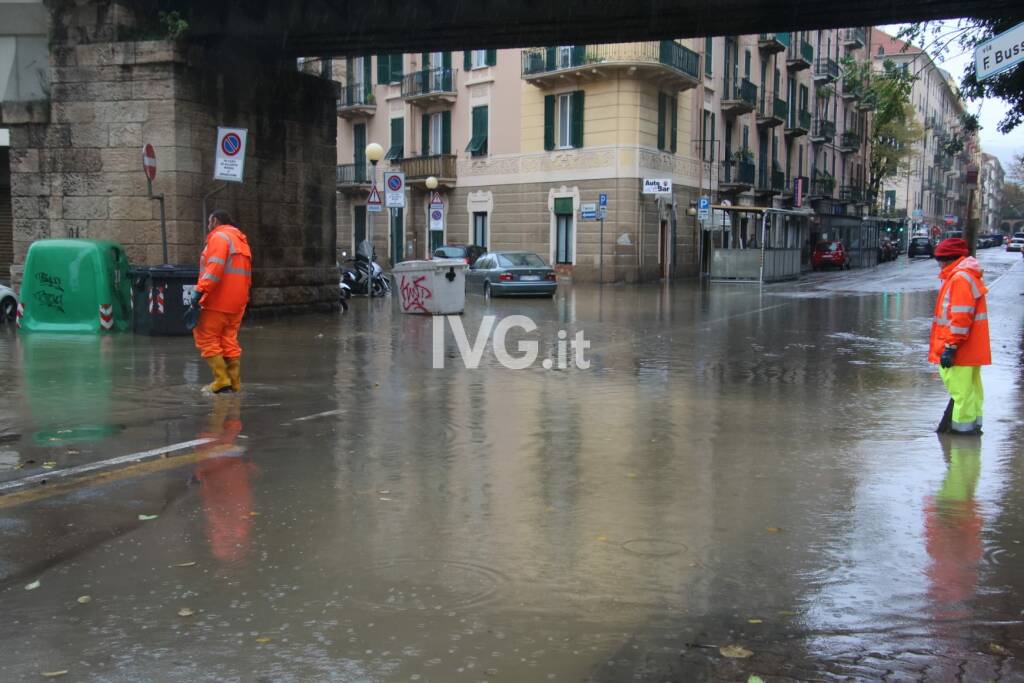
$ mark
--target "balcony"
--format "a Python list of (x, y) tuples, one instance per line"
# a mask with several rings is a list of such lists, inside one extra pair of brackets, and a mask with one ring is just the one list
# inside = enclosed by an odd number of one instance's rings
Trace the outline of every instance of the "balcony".
[(359, 83), (341, 87), (341, 96), (337, 101), (337, 112), (339, 116), (347, 120), (372, 116), (376, 110), (376, 100), (371, 86)]
[(839, 192), (839, 197), (840, 201), (848, 203), (861, 203), (864, 199), (864, 194), (862, 188), (858, 186), (841, 186)]
[(836, 131), (834, 122), (822, 119), (814, 119), (812, 130), (810, 136), (811, 142), (818, 143), (833, 142)]
[(760, 128), (773, 128), (783, 124), (787, 119), (789, 111), (788, 103), (784, 100), (766, 94), (760, 101), (756, 121), (756, 125)]
[(722, 163), (721, 174), (719, 185), (720, 190), (724, 192), (737, 192), (748, 191), (754, 187), (756, 171), (753, 161), (744, 161), (730, 160)]
[(700, 81), (700, 55), (675, 41), (663, 40), (631, 43), (583, 45), (523, 50), (522, 55), (522, 78), (535, 86), (546, 89), (577, 82), (583, 79), (603, 79), (620, 72), (632, 77), (648, 80), (668, 90), (683, 91), (696, 87)]
[(401, 88), (402, 97), (408, 102), (427, 105), (439, 102), (453, 103), (456, 98), (454, 78), (455, 70), (450, 68), (441, 67), (413, 72), (403, 77)]
[(807, 69), (812, 65), (813, 61), (814, 50), (812, 45), (806, 41), (800, 40), (798, 45), (791, 45), (787, 52), (787, 69), (794, 71), (799, 71)]
[(836, 81), (839, 76), (839, 66), (837, 62), (830, 58), (820, 58), (816, 60), (813, 75), (814, 81), (818, 83), (831, 83)]
[(809, 111), (798, 111), (800, 112), (791, 111), (784, 132), (785, 136), (791, 138), (806, 135), (811, 131), (811, 115)]
[(782, 194), (786, 189), (785, 171), (775, 170), (769, 172), (767, 169), (761, 169), (758, 174), (757, 183), (755, 187), (755, 194), (768, 195)]
[(833, 177), (827, 176), (820, 176), (813, 179), (810, 186), (809, 196), (817, 198), (828, 198), (832, 197), (835, 187), (835, 181)]
[(787, 50), (791, 42), (791, 38), (788, 32), (782, 33), (763, 33), (759, 34), (758, 46), (761, 51), (770, 54), (778, 53)]
[(745, 77), (738, 84), (734, 84), (730, 93), (727, 85), (721, 105), (723, 117), (729, 118), (748, 113), (755, 109), (757, 102), (757, 87)]
[(338, 190), (345, 193), (364, 192), (368, 190), (372, 184), (373, 177), (371, 167), (367, 163), (359, 164), (351, 164), (338, 165), (336, 168), (336, 185)]
[(857, 151), (860, 149), (861, 141), (861, 137), (857, 132), (847, 131), (842, 134), (839, 147), (841, 152), (846, 153), (852, 153)]
[(457, 176), (456, 163), (456, 156), (452, 154), (437, 155), (405, 158), (394, 162), (406, 176), (406, 182), (411, 186), (423, 185), (428, 177), (434, 176), (442, 187), (451, 187), (455, 185)]
[(847, 28), (842, 31), (842, 37), (843, 46), (849, 49), (860, 49), (864, 47), (866, 43), (866, 31), (862, 28)]
[(853, 101), (859, 99), (861, 96), (861, 85), (860, 81), (853, 78), (843, 78), (840, 97), (846, 101)]
[(887, 219), (898, 220), (903, 220), (907, 218), (907, 211), (905, 208), (885, 207), (878, 213), (878, 217)]

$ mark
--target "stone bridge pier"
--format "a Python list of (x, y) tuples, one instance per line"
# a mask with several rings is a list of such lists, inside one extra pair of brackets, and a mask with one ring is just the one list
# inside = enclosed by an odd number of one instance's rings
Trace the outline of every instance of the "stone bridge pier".
[[(28, 246), (33, 240), (70, 236), (116, 240), (124, 246), (133, 265), (157, 265), (163, 262), (158, 203), (149, 198), (142, 166), (142, 145), (153, 144), (159, 168), (152, 192), (165, 194), (170, 263), (196, 265), (204, 237), (203, 196), (224, 185), (208, 206), (228, 209), (247, 235), (254, 253), (254, 289), (250, 308), (281, 312), (336, 305), (335, 241), (336, 87), (331, 81), (298, 73), (292, 60), (252, 53), (242, 44), (214, 47), (151, 39), (167, 31), (116, 3), (57, 1), (48, 4), (52, 17), (48, 102), (32, 103), (3, 114), (4, 125), (11, 127), (11, 169), (15, 256), (12, 277), (19, 282)], [(213, 178), (217, 125), (249, 129), (244, 183), (216, 183)]]

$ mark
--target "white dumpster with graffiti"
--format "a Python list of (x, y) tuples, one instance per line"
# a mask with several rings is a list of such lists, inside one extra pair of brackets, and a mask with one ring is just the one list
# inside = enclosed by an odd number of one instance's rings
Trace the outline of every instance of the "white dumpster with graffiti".
[(465, 303), (465, 272), (467, 265), (462, 259), (433, 259), (401, 262), (394, 267), (393, 276), (402, 313), (437, 315), (462, 314)]

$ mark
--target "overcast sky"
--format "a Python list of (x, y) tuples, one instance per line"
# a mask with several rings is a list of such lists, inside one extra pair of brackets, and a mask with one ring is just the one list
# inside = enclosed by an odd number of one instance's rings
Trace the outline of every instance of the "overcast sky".
[[(1008, 135), (998, 133), (997, 124), (1004, 116), (1008, 108), (1003, 101), (996, 99), (986, 99), (977, 101), (969, 101), (965, 103), (967, 110), (978, 115), (981, 127), (980, 136), (983, 151), (999, 158), (1005, 171), (1010, 168), (1014, 155), (1024, 153), (1024, 125), (1020, 125)], [(954, 44), (944, 59), (934, 59), (942, 68), (950, 72), (958, 84), (966, 67), (973, 59), (973, 53), (963, 53), (958, 45)], [(891, 35), (896, 35), (902, 26), (896, 25), (880, 27)], [(1024, 68), (1024, 63), (1015, 68)]]

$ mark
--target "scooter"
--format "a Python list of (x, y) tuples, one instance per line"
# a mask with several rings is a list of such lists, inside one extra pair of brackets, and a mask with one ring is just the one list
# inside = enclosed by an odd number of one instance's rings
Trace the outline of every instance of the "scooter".
[(365, 295), (367, 291), (367, 281), (370, 282), (370, 290), (373, 296), (384, 296), (391, 293), (391, 283), (381, 267), (374, 259), (375, 255), (368, 241), (364, 240), (357, 246), (355, 258), (346, 260), (346, 263), (352, 263), (354, 268), (343, 267), (341, 273), (342, 297), (358, 294)]

